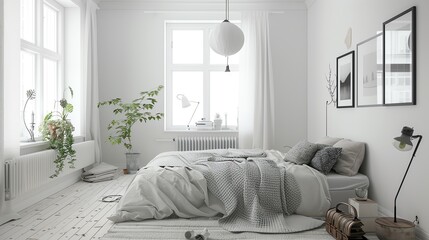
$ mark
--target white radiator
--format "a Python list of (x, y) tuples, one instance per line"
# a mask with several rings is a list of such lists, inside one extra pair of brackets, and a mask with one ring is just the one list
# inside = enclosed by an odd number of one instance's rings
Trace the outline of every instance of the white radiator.
[[(49, 177), (55, 172), (55, 166), (54, 161), (56, 157), (56, 152), (53, 149), (20, 156), (11, 160), (5, 160), (5, 180), (6, 200), (10, 200), (26, 192), (41, 186), (54, 180)], [(62, 172), (60, 173), (59, 177), (88, 166), (94, 163), (95, 157), (94, 141), (87, 141), (75, 144), (73, 146), (76, 151), (76, 155), (75, 168), (69, 168), (67, 162)]]
[(234, 136), (223, 137), (211, 136), (203, 136), (193, 137), (188, 136), (184, 137), (177, 137), (177, 151), (189, 151), (202, 150), (215, 149), (219, 149), (238, 148), (238, 138)]

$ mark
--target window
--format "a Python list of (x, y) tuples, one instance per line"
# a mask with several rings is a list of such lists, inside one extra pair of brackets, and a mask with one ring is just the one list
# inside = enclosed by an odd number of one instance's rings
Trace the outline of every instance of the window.
[[(64, 34), (63, 24), (64, 14), (64, 8), (55, 1), (51, 0), (21, 0), (21, 78), (20, 82), (21, 104), (21, 116), (23, 112), (24, 105), (27, 99), (26, 92), (31, 89), (36, 90), (36, 98), (28, 102), (25, 118), (28, 126), (30, 126), (34, 119), (35, 127), (35, 135), (39, 134), (37, 129), (45, 114), (53, 110), (55, 101), (59, 99), (62, 95), (63, 84), (64, 80), (63, 72), (64, 64), (64, 56), (63, 52)], [(29, 139), (29, 134), (22, 123), (21, 134), (21, 139)]]
[[(225, 72), (226, 62), (226, 58), (213, 52), (209, 46), (209, 41), (210, 31), (219, 23), (166, 23), (166, 110), (165, 123), (166, 130), (185, 130), (188, 123), (191, 120), (190, 128), (195, 128), (195, 122), (202, 119), (211, 120), (215, 118), (216, 113), (220, 114), (223, 121), (224, 127), (226, 122), (229, 130), (237, 130), (238, 116), (238, 99), (239, 77), (238, 64), (239, 66), (239, 54), (229, 57), (230, 73)], [(183, 109), (180, 101), (176, 96), (183, 93), (189, 100), (192, 105)], [(195, 110), (195, 115), (191, 118)]]

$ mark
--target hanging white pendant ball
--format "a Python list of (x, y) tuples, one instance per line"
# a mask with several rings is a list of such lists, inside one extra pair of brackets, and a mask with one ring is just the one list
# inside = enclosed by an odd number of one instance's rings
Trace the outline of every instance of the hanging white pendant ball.
[(209, 43), (212, 50), (220, 55), (227, 57), (235, 54), (240, 51), (244, 43), (244, 35), (242, 31), (239, 27), (234, 24), (229, 22), (228, 20), (224, 20), (224, 21), (215, 27), (211, 33)]

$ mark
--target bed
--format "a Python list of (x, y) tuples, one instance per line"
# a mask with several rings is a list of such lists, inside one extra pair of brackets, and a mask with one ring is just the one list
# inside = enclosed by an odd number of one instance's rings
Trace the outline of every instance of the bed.
[(365, 176), (360, 174), (355, 177), (348, 177), (333, 173), (325, 175), (306, 164), (297, 164), (293, 162), (285, 161), (285, 154), (275, 150), (264, 151), (255, 149), (222, 149), (214, 150), (183, 152), (167, 152), (159, 154), (138, 172), (118, 204), (116, 212), (108, 218), (113, 222), (134, 221), (141, 221), (147, 219), (162, 219), (174, 217), (186, 218), (223, 216), (219, 221), (220, 225), (231, 232), (241, 232), (245, 231), (274, 233), (303, 231), (321, 226), (324, 222), (314, 218), (323, 217), (327, 210), (339, 201), (344, 201), (354, 193), (354, 187), (368, 185), (368, 180)]
[(331, 207), (335, 207), (338, 202), (348, 202), (348, 199), (355, 197), (355, 189), (358, 188), (364, 188), (362, 187), (369, 188), (369, 180), (367, 176), (361, 173), (359, 173), (353, 176), (345, 176), (332, 172), (327, 175), (327, 180), (329, 188), (331, 199)]

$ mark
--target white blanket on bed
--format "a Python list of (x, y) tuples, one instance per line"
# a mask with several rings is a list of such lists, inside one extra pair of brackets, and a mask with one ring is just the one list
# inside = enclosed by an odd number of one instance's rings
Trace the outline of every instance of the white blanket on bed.
[[(146, 219), (161, 219), (173, 216), (188, 218), (201, 216), (208, 217), (214, 216), (220, 213), (225, 214), (223, 203), (207, 190), (207, 183), (203, 175), (199, 171), (189, 168), (193, 163), (199, 160), (219, 155), (225, 154), (227, 150), (206, 150), (208, 151), (184, 152), (169, 152), (163, 153), (154, 158), (147, 166), (138, 172), (118, 204), (116, 212), (109, 219), (115, 222), (130, 221), (140, 221)], [(302, 194), (302, 201), (295, 213), (301, 215), (313, 217), (322, 217), (330, 205), (330, 197), (326, 177), (317, 171), (305, 165), (297, 165), (283, 161), (283, 156), (279, 151), (266, 151), (267, 158), (274, 160), (280, 167), (284, 167), (287, 172), (294, 175)], [(321, 221), (309, 221), (303, 221), (310, 225), (307, 229), (320, 225)]]

